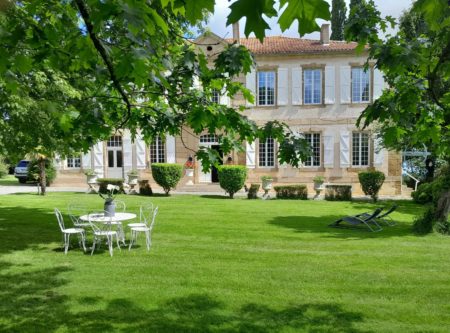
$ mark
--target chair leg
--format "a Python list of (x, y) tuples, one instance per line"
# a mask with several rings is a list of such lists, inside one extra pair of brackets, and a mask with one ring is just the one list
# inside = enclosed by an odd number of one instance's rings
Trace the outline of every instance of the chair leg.
[[(116, 234), (116, 243), (119, 250), (121, 251), (121, 248), (119, 242), (119, 236), (120, 235)], [(125, 245), (124, 241), (123, 244)]]
[(65, 254), (67, 254), (70, 241), (70, 234), (64, 234), (65, 238)]
[(113, 254), (112, 240), (112, 236), (107, 236), (107, 241), (109, 249), (110, 255), (112, 258)]
[(84, 252), (86, 252), (85, 237), (85, 235), (84, 230), (81, 234), (82, 245), (83, 247)]
[(93, 244), (92, 247), (91, 256), (92, 256), (95, 249), (95, 245), (96, 245), (97, 238), (94, 236)]
[(134, 234), (135, 234), (133, 230), (131, 230), (130, 241), (129, 247), (129, 251), (130, 251), (133, 244), (134, 238)]
[(147, 249), (149, 252), (151, 244), (150, 238), (150, 235), (148, 231), (145, 232), (146, 236), (146, 241)]

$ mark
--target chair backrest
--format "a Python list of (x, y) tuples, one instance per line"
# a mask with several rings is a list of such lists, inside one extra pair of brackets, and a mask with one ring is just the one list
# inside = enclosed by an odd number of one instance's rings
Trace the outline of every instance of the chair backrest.
[(87, 213), (88, 209), (84, 205), (74, 202), (68, 204), (68, 214), (74, 226), (79, 226), (84, 222), (80, 221), (79, 217)]
[(366, 222), (371, 220), (375, 218), (380, 214), (383, 209), (381, 208), (377, 208), (373, 213), (373, 214), (366, 218), (364, 218), (364, 222), (365, 220)]
[(120, 200), (114, 200), (117, 213), (118, 212), (125, 212), (126, 208), (126, 206), (124, 202)]
[[(88, 214), (88, 221), (94, 233), (96, 232), (107, 231), (111, 231), (111, 225), (112, 217), (106, 217), (100, 221), (96, 221), (97, 216), (106, 216), (105, 212), (103, 211), (99, 211), (97, 212), (92, 212)], [(105, 223), (105, 222), (109, 222), (110, 223)]]
[(149, 224), (152, 217), (153, 209), (154, 207), (152, 203), (147, 203), (145, 204), (140, 206), (140, 217), (139, 219), (141, 223)]
[(393, 205), (388, 211), (383, 214), (377, 217), (382, 218), (387, 216), (397, 209), (398, 206), (397, 205)]
[(65, 228), (64, 222), (61, 212), (60, 213), (59, 209), (55, 208), (54, 210), (59, 226), (61, 230), (61, 232), (64, 232)]
[(156, 216), (158, 212), (159, 207), (157, 206), (154, 210), (153, 212), (152, 221), (149, 227), (149, 228), (151, 232), (153, 228), (156, 220)]

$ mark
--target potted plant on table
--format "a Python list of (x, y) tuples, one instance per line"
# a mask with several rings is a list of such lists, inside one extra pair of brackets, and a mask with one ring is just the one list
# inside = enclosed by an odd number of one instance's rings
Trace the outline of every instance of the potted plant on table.
[(320, 195), (320, 193), (323, 189), (324, 191), (324, 186), (325, 178), (322, 176), (316, 176), (313, 178), (314, 186), (314, 190), (316, 191), (316, 195), (315, 198), (318, 198)]
[(116, 216), (115, 215), (115, 205), (114, 201), (116, 194), (120, 191), (120, 187), (115, 185), (109, 184), (108, 183), (107, 188), (105, 193), (101, 193), (99, 192), (100, 197), (102, 197), (105, 201), (104, 206), (105, 216), (110, 217)]

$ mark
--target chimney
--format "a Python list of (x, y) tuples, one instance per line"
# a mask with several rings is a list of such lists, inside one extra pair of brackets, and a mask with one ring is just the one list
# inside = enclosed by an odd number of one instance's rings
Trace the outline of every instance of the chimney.
[(329, 45), (330, 41), (330, 31), (329, 33), (330, 27), (329, 29), (330, 25), (328, 24), (322, 24), (321, 28), (320, 37), (320, 41), (322, 45)]
[(240, 38), (239, 25), (239, 21), (236, 22), (232, 24), (233, 34), (233, 39), (238, 45), (240, 42)]

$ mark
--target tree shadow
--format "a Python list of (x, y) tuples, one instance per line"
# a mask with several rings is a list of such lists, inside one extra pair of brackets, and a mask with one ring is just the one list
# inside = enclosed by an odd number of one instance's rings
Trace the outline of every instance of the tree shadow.
[[(363, 315), (356, 311), (347, 311), (338, 304), (332, 303), (305, 303), (288, 305), (282, 308), (274, 308), (264, 304), (248, 303), (232, 310), (223, 302), (205, 293), (172, 298), (147, 308), (136, 304), (127, 298), (117, 298), (107, 301), (103, 298), (84, 294), (81, 286), (78, 298), (70, 298), (57, 291), (70, 281), (61, 277), (61, 273), (71, 273), (70, 269), (63, 266), (26, 272), (10, 273), (12, 264), (1, 262), (0, 285), (0, 294), (2, 298), (0, 305), (0, 331), (17, 332), (49, 332), (67, 329), (71, 332), (154, 332), (175, 333), (200, 332), (233, 333), (243, 332), (254, 333), (269, 333), (283, 331), (332, 332), (366, 332), (355, 327), (364, 321)], [(84, 309), (80, 312), (73, 312), (69, 306), (75, 302), (79, 303)]]
[(227, 195), (202, 195), (199, 197), (209, 199), (226, 199), (230, 200), (230, 197)]

